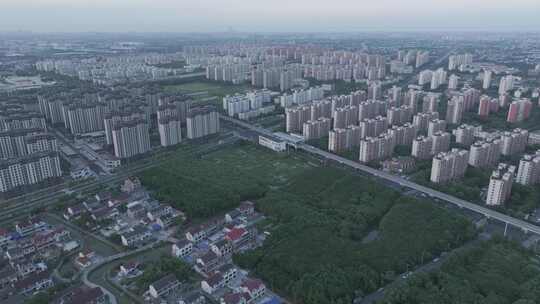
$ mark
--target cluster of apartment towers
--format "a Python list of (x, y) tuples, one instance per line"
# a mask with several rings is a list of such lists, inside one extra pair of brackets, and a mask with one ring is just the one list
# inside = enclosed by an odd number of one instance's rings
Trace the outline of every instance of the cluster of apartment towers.
[[(410, 89), (404, 92), (396, 86), (390, 89), (388, 101), (381, 101), (382, 92), (380, 86), (370, 86), (367, 92), (362, 90), (346, 95), (336, 96), (286, 108), (286, 131), (290, 133), (300, 133), (308, 141), (328, 136), (328, 150), (338, 154), (353, 148), (359, 148), (358, 160), (363, 163), (370, 163), (391, 157), (396, 146), (409, 146), (413, 157), (420, 160), (433, 159), (430, 179), (434, 183), (445, 183), (463, 177), (468, 166), (483, 168), (495, 167), (498, 163), (501, 155), (509, 156), (524, 152), (528, 141), (528, 131), (519, 129), (508, 132), (498, 132), (492, 133), (482, 132), (482, 128), (461, 123), (463, 113), (472, 109), (479, 104), (481, 96), (479, 90), (468, 88), (458, 92), (453, 92), (448, 102), (445, 120), (439, 118), (438, 110), (441, 94)], [(503, 180), (510, 175), (512, 182), (517, 174), (518, 183), (527, 184), (538, 183), (540, 174), (540, 155), (524, 157), (516, 175), (515, 168), (501, 165), (492, 176), (487, 202), (490, 206), (503, 203), (509, 196), (510, 187), (500, 185), (499, 180)], [(471, 149), (450, 149), (452, 134), (457, 145)], [(447, 132), (447, 124), (460, 125), (451, 132)], [(515, 171), (507, 175), (501, 170)]]
[(158, 93), (134, 98), (117, 98), (92, 94), (86, 94), (80, 99), (39, 96), (40, 111), (51, 124), (61, 124), (74, 135), (104, 131), (106, 144), (114, 146), (114, 155), (120, 159), (129, 158), (150, 151), (150, 128), (152, 124), (152, 114), (156, 112), (157, 122), (161, 145), (165, 147), (175, 145), (182, 141), (182, 124), (186, 125), (188, 139), (194, 139), (219, 132), (219, 115), (214, 107), (202, 107), (192, 108), (192, 100), (186, 96)]

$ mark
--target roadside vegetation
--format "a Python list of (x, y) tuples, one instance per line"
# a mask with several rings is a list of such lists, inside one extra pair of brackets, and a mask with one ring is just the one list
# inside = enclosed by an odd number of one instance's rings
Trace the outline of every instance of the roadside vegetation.
[(534, 255), (517, 244), (500, 239), (495, 239), (481, 244), (481, 245), (454, 253), (442, 266), (440, 270), (429, 273), (423, 273), (412, 276), (406, 283), (387, 292), (382, 304), (400, 304), (417, 303), (421, 304), (436, 303), (446, 304), (459, 303), (498, 304), (531, 304), (540, 302), (540, 263)]

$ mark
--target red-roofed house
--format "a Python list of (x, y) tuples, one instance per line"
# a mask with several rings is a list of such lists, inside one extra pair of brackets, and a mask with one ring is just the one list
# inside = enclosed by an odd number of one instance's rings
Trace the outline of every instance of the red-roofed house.
[(234, 228), (230, 230), (229, 230), (225, 236), (225, 239), (231, 241), (233, 245), (234, 248), (237, 249), (243, 246), (248, 243), (254, 239), (254, 233), (244, 228)]
[(234, 243), (235, 243), (241, 240), (248, 232), (243, 228), (233, 228), (226, 234), (225, 238), (230, 241)]
[(255, 279), (248, 279), (242, 283), (241, 287), (243, 291), (249, 294), (252, 299), (257, 299), (264, 296), (265, 292), (266, 292), (266, 288), (264, 284), (261, 280)]
[(220, 303), (221, 304), (246, 304), (251, 300), (249, 294), (245, 293), (227, 293), (221, 298)]

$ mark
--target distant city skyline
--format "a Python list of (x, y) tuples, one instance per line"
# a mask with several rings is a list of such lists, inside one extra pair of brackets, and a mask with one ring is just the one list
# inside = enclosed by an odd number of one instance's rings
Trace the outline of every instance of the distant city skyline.
[(71, 32), (213, 32), (232, 30), (246, 32), (349, 32), (371, 30), (540, 30), (540, 19), (538, 15), (540, 8), (540, 0), (517, 0), (513, 1), (493, 0), (437, 0), (380, 0), (376, 1), (346, 0), (323, 1), (315, 0), (274, 0), (267, 2), (248, 0), (199, 0), (195, 1), (177, 0), (3, 0), (0, 16), (0, 31)]

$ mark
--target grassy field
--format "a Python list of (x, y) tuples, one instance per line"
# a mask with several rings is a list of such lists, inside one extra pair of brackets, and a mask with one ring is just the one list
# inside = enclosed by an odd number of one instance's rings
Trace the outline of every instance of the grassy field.
[(227, 95), (232, 95), (236, 93), (244, 93), (251, 88), (247, 85), (235, 85), (215, 82), (197, 81), (183, 84), (175, 85), (170, 85), (164, 86), (165, 91), (172, 92), (179, 92), (187, 94), (194, 93), (202, 92), (206, 92), (209, 94), (205, 95), (197, 96), (194, 100), (200, 100), (204, 98), (211, 97), (215, 97), (218, 99), (214, 101), (217, 105), (221, 105), (223, 97)]
[(193, 159), (192, 156), (180, 153), (172, 160), (156, 168), (143, 172), (141, 176), (143, 183), (151, 189), (155, 191), (155, 195), (162, 201), (168, 201), (177, 207), (186, 212), (189, 218), (205, 218), (231, 209), (237, 206), (240, 201), (248, 199), (256, 199), (263, 196), (266, 191), (286, 186), (294, 176), (299, 174), (311, 165), (293, 158), (277, 154), (257, 146), (249, 145), (242, 145), (223, 149), (205, 156), (203, 159)]

